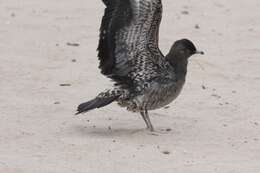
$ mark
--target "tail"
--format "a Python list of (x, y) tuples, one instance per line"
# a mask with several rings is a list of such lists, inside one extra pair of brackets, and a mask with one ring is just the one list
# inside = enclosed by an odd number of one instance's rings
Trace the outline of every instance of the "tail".
[(87, 102), (83, 103), (78, 106), (76, 115), (90, 111), (90, 110), (103, 107), (111, 103), (116, 100), (121, 96), (119, 95), (115, 95), (108, 92), (103, 93), (99, 94), (96, 98)]

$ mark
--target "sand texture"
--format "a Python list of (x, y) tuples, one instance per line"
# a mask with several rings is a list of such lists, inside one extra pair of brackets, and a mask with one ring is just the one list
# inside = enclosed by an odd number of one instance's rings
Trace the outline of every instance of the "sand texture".
[(104, 7), (100, 0), (0, 0), (0, 164), (0, 173), (260, 173), (260, 4), (260, 0), (163, 0), (164, 10), (163, 19), (160, 31), (160, 48), (165, 55), (174, 41), (181, 38), (189, 38), (202, 50), (207, 54), (203, 56), (194, 56), (189, 63), (187, 81), (181, 94), (176, 101), (165, 108), (151, 112), (151, 118), (157, 132), (152, 134), (144, 129), (145, 125), (140, 115), (129, 112), (113, 104), (105, 108), (90, 112), (84, 115), (74, 116), (77, 105), (94, 97), (101, 91), (112, 86), (111, 82), (99, 73), (97, 55), (98, 31)]

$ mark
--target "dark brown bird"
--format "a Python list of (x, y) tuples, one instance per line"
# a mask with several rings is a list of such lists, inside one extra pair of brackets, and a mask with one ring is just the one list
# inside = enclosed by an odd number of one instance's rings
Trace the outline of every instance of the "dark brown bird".
[(172, 102), (180, 93), (184, 84), (187, 71), (188, 59), (195, 54), (203, 54), (203, 52), (198, 51), (192, 42), (187, 39), (182, 39), (175, 42), (167, 55), (163, 56), (158, 46), (159, 26), (161, 21), (162, 11), (162, 7), (161, 0), (103, 0), (106, 7), (100, 30), (100, 37), (98, 49), (98, 55), (100, 62), (101, 73), (112, 79), (115, 83), (114, 88), (105, 91), (101, 93), (95, 98), (78, 106), (78, 110), (77, 114), (83, 113), (93, 109), (103, 107), (115, 101), (122, 107), (126, 107), (129, 111), (140, 112), (149, 130), (154, 130), (147, 111), (160, 108), (165, 106)]

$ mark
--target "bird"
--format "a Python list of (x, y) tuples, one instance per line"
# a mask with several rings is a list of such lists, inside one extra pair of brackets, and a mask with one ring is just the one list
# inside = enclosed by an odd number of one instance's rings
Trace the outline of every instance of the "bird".
[(195, 54), (205, 54), (201, 51), (198, 51), (192, 41), (186, 38), (175, 41), (171, 47), (169, 52), (165, 57), (158, 47), (159, 37), (159, 30), (162, 17), (162, 4), (161, 0), (102, 0), (105, 6), (104, 14), (101, 23), (99, 34), (98, 52), (99, 66), (101, 73), (113, 81), (113, 87), (102, 92), (93, 99), (79, 105), (77, 109), (77, 114), (85, 113), (91, 110), (107, 106), (113, 102), (117, 102), (119, 106), (126, 108), (129, 111), (139, 113), (143, 119), (148, 130), (154, 131), (148, 112), (157, 109), (161, 108), (171, 103), (180, 93), (184, 85), (187, 72), (188, 61), (191, 56)]

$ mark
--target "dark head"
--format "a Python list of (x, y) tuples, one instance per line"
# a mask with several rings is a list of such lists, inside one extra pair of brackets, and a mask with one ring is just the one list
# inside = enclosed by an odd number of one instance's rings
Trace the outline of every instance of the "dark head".
[(171, 48), (171, 49), (168, 55), (167, 54), (167, 59), (172, 62), (173, 61), (180, 61), (182, 60), (187, 61), (188, 58), (195, 54), (204, 54), (204, 52), (200, 51), (197, 50), (195, 46), (190, 40), (186, 39), (182, 39), (175, 42)]

